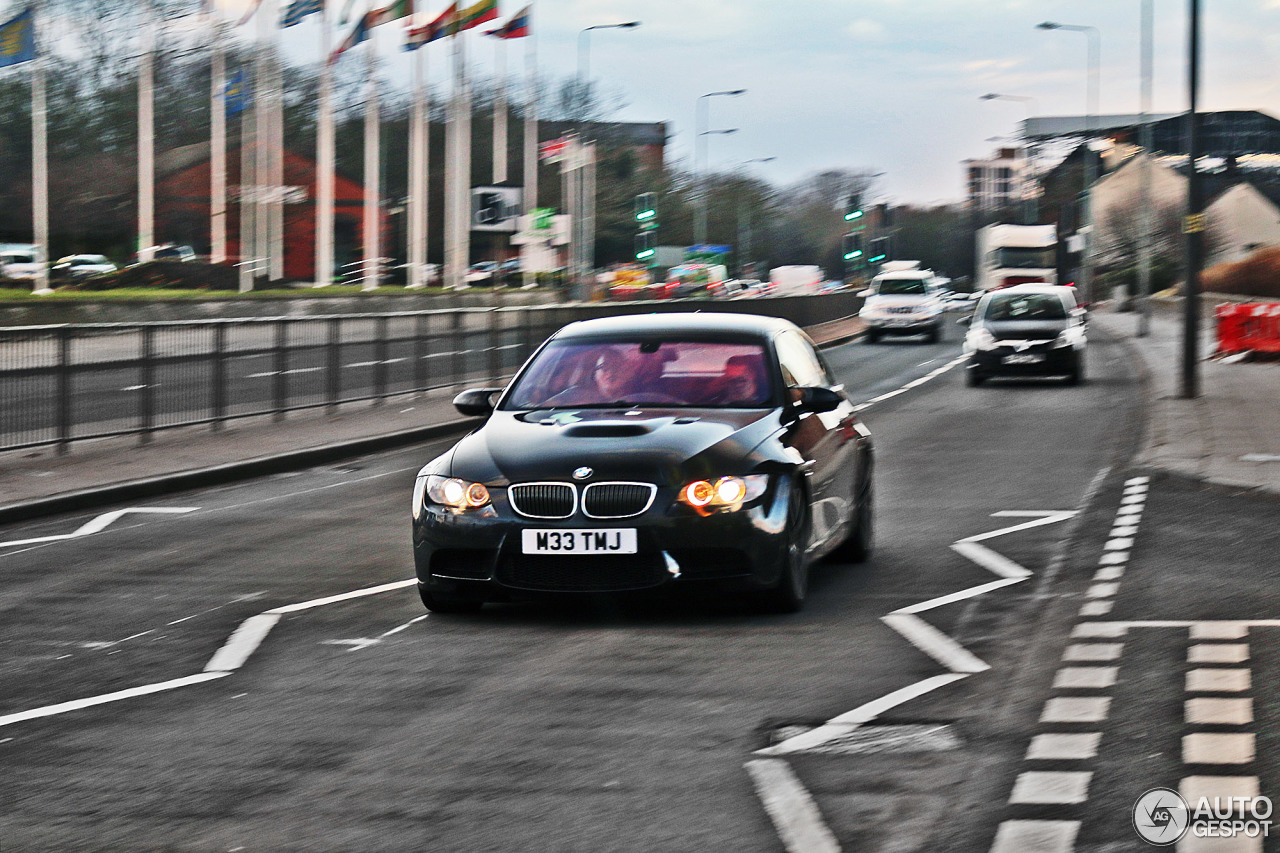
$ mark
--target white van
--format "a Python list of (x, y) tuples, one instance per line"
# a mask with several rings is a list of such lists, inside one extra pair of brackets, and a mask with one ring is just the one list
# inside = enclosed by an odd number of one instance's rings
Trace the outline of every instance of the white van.
[(872, 279), (868, 288), (859, 294), (866, 299), (858, 315), (864, 324), (867, 343), (876, 343), (882, 335), (925, 335), (928, 342), (937, 342), (941, 337), (945, 313), (943, 297), (945, 289), (941, 279), (930, 270), (920, 268), (918, 262), (899, 262), (888, 264)]
[(43, 264), (39, 247), (33, 244), (0, 244), (0, 275), (8, 279), (33, 281), (39, 278)]

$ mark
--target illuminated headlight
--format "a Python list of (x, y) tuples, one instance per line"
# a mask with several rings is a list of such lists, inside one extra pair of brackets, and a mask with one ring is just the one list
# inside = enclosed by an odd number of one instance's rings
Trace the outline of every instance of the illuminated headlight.
[(450, 508), (456, 511), (462, 511), (481, 508), (489, 504), (491, 499), (488, 489), (482, 484), (455, 478), (449, 478), (438, 475), (420, 475), (415, 482), (414, 497), (414, 508), (415, 518), (419, 515), (424, 501)]
[(679, 491), (679, 500), (703, 514), (724, 511), (735, 511), (764, 494), (768, 484), (768, 474), (755, 474), (742, 477), (728, 476), (713, 480), (699, 480), (686, 485)]
[(968, 343), (976, 350), (988, 351), (997, 348), (998, 342), (990, 332), (984, 328), (979, 328), (971, 331), (968, 336)]

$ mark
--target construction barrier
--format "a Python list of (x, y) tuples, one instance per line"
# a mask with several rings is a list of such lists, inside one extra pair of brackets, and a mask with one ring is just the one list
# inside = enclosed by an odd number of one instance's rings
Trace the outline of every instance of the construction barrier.
[(1218, 343), (1217, 350), (1219, 354), (1229, 354), (1249, 351), (1275, 353), (1280, 353), (1280, 303), (1221, 304), (1216, 310)]

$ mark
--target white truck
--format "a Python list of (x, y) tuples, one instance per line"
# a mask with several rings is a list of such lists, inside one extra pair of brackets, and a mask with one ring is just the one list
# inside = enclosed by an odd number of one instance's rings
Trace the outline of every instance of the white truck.
[(1056, 255), (1057, 239), (1055, 225), (1033, 225), (993, 224), (978, 229), (976, 240), (975, 291), (980, 292), (1025, 283), (1057, 284)]
[(820, 291), (823, 278), (823, 269), (815, 265), (786, 265), (770, 269), (769, 295), (803, 295), (816, 293)]

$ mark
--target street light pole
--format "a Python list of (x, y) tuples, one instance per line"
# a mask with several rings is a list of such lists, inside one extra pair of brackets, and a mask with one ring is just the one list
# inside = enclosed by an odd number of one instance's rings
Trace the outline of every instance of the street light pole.
[[(737, 264), (739, 277), (743, 276), (746, 264), (750, 262), (751, 227), (749, 211), (739, 198), (738, 210), (738, 243)], [(743, 162), (740, 167), (745, 167), (757, 163), (766, 163), (776, 160), (774, 156), (755, 158)]]
[(1037, 25), (1038, 29), (1080, 32), (1086, 35), (1088, 44), (1084, 163), (1084, 183), (1082, 221), (1081, 232), (1084, 238), (1081, 269), (1081, 291), (1086, 302), (1094, 301), (1092, 282), (1093, 250), (1094, 243), (1092, 232), (1093, 226), (1091, 188), (1097, 177), (1096, 163), (1092, 148), (1095, 119), (1099, 110), (1100, 64), (1100, 31), (1094, 26), (1065, 24), (1053, 22), (1043, 22)]
[(1199, 277), (1203, 251), (1204, 209), (1203, 189), (1198, 170), (1200, 124), (1197, 108), (1199, 81), (1200, 28), (1199, 19), (1199, 0), (1190, 0), (1189, 15), (1189, 35), (1188, 80), (1189, 104), (1187, 123), (1188, 178), (1187, 187), (1187, 216), (1184, 224), (1186, 271), (1183, 293), (1183, 336), (1181, 398), (1193, 399), (1199, 396), (1198, 349), (1200, 301), (1199, 288)]
[[(1021, 102), (1027, 106), (1028, 114), (1023, 126), (1022, 140), (1023, 146), (1027, 153), (1028, 170), (1033, 180), (1036, 176), (1035, 159), (1034, 155), (1035, 149), (1029, 137), (1029, 123), (1032, 117), (1039, 114), (1038, 100), (1034, 97), (999, 93), (988, 93), (980, 96), (980, 100), (1007, 100)], [(1036, 224), (1039, 216), (1038, 205), (1038, 186), (1024, 189), (1023, 207), (1025, 224)]]
[(1151, 207), (1151, 179), (1152, 129), (1150, 119), (1152, 100), (1153, 54), (1153, 0), (1142, 0), (1140, 19), (1140, 58), (1141, 74), (1140, 97), (1140, 144), (1142, 151), (1139, 178), (1139, 236), (1138, 281), (1139, 313), (1137, 337), (1146, 337), (1149, 332), (1151, 309), (1151, 274), (1154, 225)]
[(573, 147), (571, 168), (579, 172), (577, 180), (570, 182), (574, 190), (567, 199), (571, 219), (570, 274), (573, 283), (580, 287), (585, 283), (581, 281), (594, 262), (594, 147), (586, 145), (585, 134), (590, 88), (589, 63), (590, 31), (605, 29), (633, 29), (641, 25), (639, 21), (626, 22), (588, 26), (580, 31), (578, 39), (578, 67), (576, 91), (578, 106), (576, 143)]
[(695, 103), (695, 156), (694, 161), (695, 199), (695, 225), (694, 242), (696, 246), (706, 243), (707, 217), (705, 188), (703, 184), (703, 161), (705, 157), (705, 143), (702, 137), (718, 133), (730, 133), (736, 130), (718, 131), (704, 131), (707, 120), (707, 99), (718, 96), (739, 96), (745, 93), (747, 89), (737, 89), (711, 92), (699, 96)]

